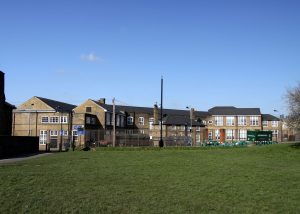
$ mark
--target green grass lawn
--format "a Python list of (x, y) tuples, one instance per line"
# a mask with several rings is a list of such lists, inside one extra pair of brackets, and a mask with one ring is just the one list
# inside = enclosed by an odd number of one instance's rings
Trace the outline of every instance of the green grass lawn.
[(0, 165), (0, 213), (257, 213), (300, 213), (300, 144), (281, 144), (267, 146), (244, 148), (226, 148), (166, 149), (127, 149), (121, 150), (103, 149), (88, 152), (80, 151), (60, 153), (39, 158), (7, 165)]

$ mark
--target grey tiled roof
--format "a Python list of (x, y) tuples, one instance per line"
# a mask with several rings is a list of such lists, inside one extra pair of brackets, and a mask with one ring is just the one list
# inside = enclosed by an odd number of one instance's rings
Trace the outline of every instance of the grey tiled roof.
[(260, 108), (237, 108), (233, 106), (218, 106), (210, 109), (208, 111), (210, 115), (261, 115)]
[[(171, 116), (167, 116), (163, 118), (163, 124), (170, 125), (186, 125), (190, 126), (191, 122), (190, 118), (188, 116), (172, 115)], [(199, 122), (195, 120), (193, 120), (192, 123), (193, 126), (202, 126), (204, 125)]]
[(75, 105), (74, 105), (62, 102), (49, 99), (40, 97), (36, 97), (57, 111), (62, 112), (70, 112), (77, 106)]
[(279, 118), (274, 116), (270, 114), (262, 114), (262, 120), (265, 121), (280, 121), (280, 119)]

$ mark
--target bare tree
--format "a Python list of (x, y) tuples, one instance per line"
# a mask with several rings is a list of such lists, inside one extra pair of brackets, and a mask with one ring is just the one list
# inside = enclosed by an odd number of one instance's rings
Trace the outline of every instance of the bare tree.
[(299, 84), (295, 87), (287, 90), (286, 99), (287, 101), (289, 114), (287, 118), (287, 123), (290, 128), (300, 128), (300, 82), (297, 83)]

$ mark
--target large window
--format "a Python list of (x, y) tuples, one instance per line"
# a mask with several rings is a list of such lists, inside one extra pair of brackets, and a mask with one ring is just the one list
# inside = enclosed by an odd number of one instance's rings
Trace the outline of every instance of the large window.
[(226, 130), (226, 139), (229, 140), (233, 140), (234, 138), (234, 130), (228, 130), (230, 129)]
[(144, 117), (139, 117), (139, 125), (144, 125)]
[(223, 117), (221, 116), (216, 116), (215, 119), (215, 124), (218, 126), (223, 126)]
[(262, 124), (265, 128), (266, 127), (268, 126), (268, 121), (263, 121)]
[(251, 116), (250, 119), (250, 125), (253, 126), (258, 126), (259, 125), (258, 122), (258, 116)]
[(239, 130), (239, 139), (242, 140), (246, 140), (247, 138), (247, 130)]
[(238, 125), (241, 126), (246, 126), (246, 117), (244, 116), (239, 116), (238, 119)]
[(229, 126), (234, 126), (234, 117), (232, 116), (227, 116), (226, 119), (226, 125)]
[(46, 130), (40, 130), (40, 133), (39, 142), (41, 145), (45, 145), (47, 142), (47, 137), (48, 131)]
[(134, 117), (131, 116), (127, 117), (127, 125), (133, 125), (133, 118)]

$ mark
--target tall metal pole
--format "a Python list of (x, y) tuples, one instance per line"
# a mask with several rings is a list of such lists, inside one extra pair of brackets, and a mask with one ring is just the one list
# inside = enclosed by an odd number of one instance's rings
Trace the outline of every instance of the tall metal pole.
[(116, 133), (116, 129), (115, 116), (115, 98), (112, 99), (113, 107), (113, 114), (112, 118), (113, 128), (113, 142), (112, 143), (114, 148), (115, 146)]
[(163, 77), (161, 77), (161, 109), (160, 114), (161, 112), (160, 117), (160, 136), (159, 147), (163, 147), (164, 145), (162, 135), (162, 131), (163, 115)]

